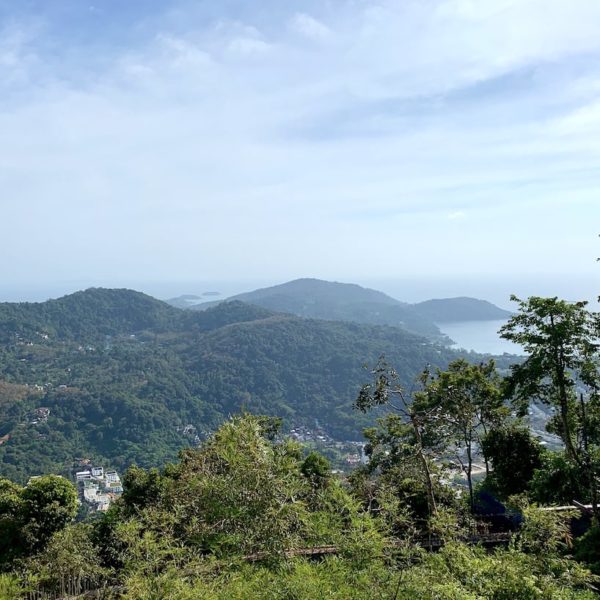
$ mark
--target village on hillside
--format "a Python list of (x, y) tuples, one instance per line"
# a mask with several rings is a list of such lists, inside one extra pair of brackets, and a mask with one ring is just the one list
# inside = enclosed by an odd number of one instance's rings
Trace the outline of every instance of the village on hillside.
[(114, 470), (106, 470), (101, 466), (91, 466), (90, 464), (89, 468), (76, 472), (75, 477), (81, 502), (88, 507), (91, 512), (106, 512), (113, 501), (123, 493), (122, 483), (119, 474)]

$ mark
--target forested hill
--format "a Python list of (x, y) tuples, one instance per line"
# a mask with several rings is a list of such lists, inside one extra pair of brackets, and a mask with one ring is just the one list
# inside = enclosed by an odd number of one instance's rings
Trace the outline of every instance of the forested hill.
[[(506, 319), (512, 314), (488, 302), (472, 298), (455, 298), (431, 300), (415, 304), (409, 304), (395, 299), (382, 292), (352, 284), (326, 281), (315, 279), (298, 279), (286, 283), (233, 296), (230, 300), (238, 300), (277, 311), (308, 317), (330, 320), (351, 321), (368, 324), (393, 326), (437, 340), (444, 340), (437, 323), (453, 321), (493, 320)], [(191, 305), (181, 297), (168, 301), (175, 306), (203, 310), (219, 303), (213, 302)]]
[(209, 311), (195, 315), (182, 311), (143, 293), (126, 289), (91, 288), (61, 298), (38, 303), (0, 303), (0, 343), (10, 343), (22, 337), (31, 341), (49, 338), (62, 341), (75, 340), (82, 342), (98, 341), (107, 337), (118, 336), (144, 331), (157, 333), (198, 329), (205, 331), (236, 321), (255, 320), (273, 314), (259, 307), (232, 301), (226, 311)]
[[(408, 386), (427, 364), (444, 366), (459, 354), (396, 328), (300, 318), (237, 302), (226, 303), (202, 312), (179, 310), (137, 292), (122, 290), (90, 290), (47, 303), (19, 305), (0, 303), (0, 382), (0, 475), (19, 480), (45, 472), (68, 472), (76, 457), (87, 457), (121, 469), (133, 463), (152, 467), (174, 459), (179, 449), (211, 430), (231, 414), (241, 410), (285, 417), (287, 427), (301, 423), (313, 427), (316, 419), (328, 433), (338, 439), (361, 439), (361, 429), (371, 421), (350, 408), (360, 386), (368, 377), (362, 365), (373, 364), (382, 353), (395, 365)], [(50, 409), (46, 420), (40, 413), (40, 408)]]
[(509, 319), (512, 313), (497, 306), (487, 301), (466, 297), (456, 297), (458, 298), (434, 299), (415, 304), (414, 307), (422, 316), (427, 318), (436, 323), (470, 321), (503, 320)]
[(407, 304), (398, 301), (382, 292), (360, 286), (356, 284), (333, 282), (310, 278), (301, 278), (282, 284), (238, 295), (234, 298), (244, 301), (256, 300), (278, 296), (286, 296), (315, 301), (351, 304), (365, 302), (394, 306)]
[(170, 329), (179, 316), (179, 311), (165, 303), (139, 292), (123, 289), (112, 289), (92, 288), (60, 298), (39, 303), (0, 303), (0, 340), (5, 343), (10, 341), (10, 336), (33, 336), (34, 339), (46, 336), (61, 340), (87, 340), (104, 336), (118, 335), (148, 329), (157, 330)]
[[(384, 293), (354, 284), (332, 282), (315, 279), (299, 279), (279, 285), (233, 296), (230, 300), (238, 300), (267, 308), (276, 311), (283, 312), (305, 317), (329, 320), (352, 321), (367, 324), (396, 326), (417, 334), (441, 339), (442, 335), (438, 327), (429, 319), (420, 315), (412, 306), (394, 299)], [(207, 306), (214, 306), (216, 302), (194, 305), (189, 308), (202, 310)]]

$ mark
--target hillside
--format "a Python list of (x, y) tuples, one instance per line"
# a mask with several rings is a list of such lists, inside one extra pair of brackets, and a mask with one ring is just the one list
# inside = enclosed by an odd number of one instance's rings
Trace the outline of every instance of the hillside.
[[(402, 328), (411, 332), (438, 339), (443, 337), (438, 327), (429, 319), (420, 315), (412, 306), (394, 299), (382, 292), (352, 284), (325, 281), (316, 279), (299, 279), (282, 284), (234, 296), (229, 300), (238, 300), (260, 306), (275, 311), (288, 313), (300, 316), (319, 319), (355, 322), (374, 325), (389, 325)], [(190, 306), (194, 310), (202, 310), (208, 306), (214, 306), (215, 302)]]
[(6, 343), (20, 336), (33, 340), (42, 339), (46, 336), (61, 340), (89, 340), (148, 329), (159, 331), (172, 324), (178, 318), (179, 312), (165, 303), (139, 292), (123, 289), (90, 288), (61, 298), (39, 303), (0, 303), (0, 342)]
[[(482, 320), (497, 320), (509, 318), (510, 313), (486, 301), (466, 297), (430, 300), (414, 304), (409, 304), (395, 299), (382, 292), (352, 284), (305, 278), (233, 296), (228, 300), (238, 300), (276, 311), (312, 318), (341, 321), (349, 321), (374, 325), (391, 325), (439, 341), (448, 341), (439, 330), (437, 323)], [(220, 302), (190, 303), (186, 295), (169, 301), (174, 306), (202, 311)]]
[(424, 317), (436, 323), (451, 322), (497, 320), (508, 319), (512, 314), (511, 312), (500, 308), (493, 304), (487, 301), (466, 297), (456, 297), (458, 298), (438, 299), (434, 299), (418, 303), (414, 305), (415, 310)]
[[(373, 422), (350, 408), (358, 389), (368, 376), (362, 367), (384, 354), (398, 369), (407, 386), (426, 364), (444, 366), (459, 354), (396, 328), (317, 320), (280, 314), (239, 302), (227, 302), (202, 312), (178, 310), (145, 295), (125, 290), (90, 290), (47, 303), (20, 305), (0, 304), (2, 342), (0, 346), (0, 381), (4, 381), (0, 417), (0, 475), (23, 481), (29, 476), (45, 472), (68, 472), (75, 457), (89, 457), (121, 469), (133, 463), (152, 467), (174, 459), (179, 449), (210, 431), (231, 414), (241, 410), (285, 417), (287, 427), (301, 423), (314, 428), (315, 420), (335, 439), (361, 439), (361, 428)], [(48, 409), (47, 417), (40, 418), (40, 408)]]

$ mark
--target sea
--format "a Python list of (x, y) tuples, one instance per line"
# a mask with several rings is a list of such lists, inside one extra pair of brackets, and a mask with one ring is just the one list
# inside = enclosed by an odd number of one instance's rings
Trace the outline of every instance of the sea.
[(455, 343), (452, 347), (458, 349), (463, 349), (485, 354), (501, 355), (505, 353), (520, 355), (524, 354), (523, 350), (520, 346), (513, 343), (500, 337), (498, 333), (499, 329), (507, 322), (503, 320), (495, 320), (491, 321), (471, 321), (447, 323), (439, 323), (437, 324), (441, 331), (452, 339)]

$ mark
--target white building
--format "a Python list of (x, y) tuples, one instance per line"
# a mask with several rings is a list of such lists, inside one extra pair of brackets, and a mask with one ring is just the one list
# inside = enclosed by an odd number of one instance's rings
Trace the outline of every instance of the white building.
[(91, 471), (92, 476), (95, 478), (100, 478), (100, 479), (104, 477), (104, 472), (103, 467), (93, 467)]
[(92, 475), (92, 473), (88, 470), (84, 470), (86, 471), (77, 472), (76, 475), (76, 480), (77, 482), (86, 480), (91, 479)]
[(118, 483), (120, 482), (120, 478), (117, 472), (115, 471), (107, 471), (105, 475), (105, 480), (106, 478), (107, 483)]

